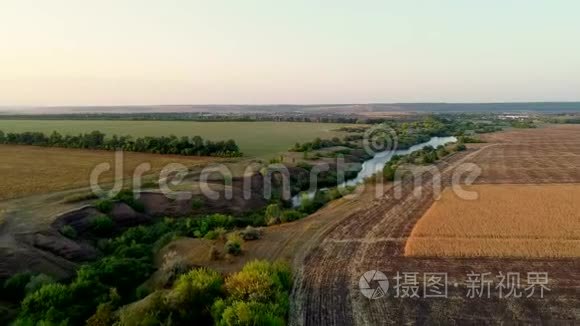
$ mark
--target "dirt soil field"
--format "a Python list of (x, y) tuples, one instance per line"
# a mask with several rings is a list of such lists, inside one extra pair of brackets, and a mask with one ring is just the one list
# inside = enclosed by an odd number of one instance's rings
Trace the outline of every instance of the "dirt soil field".
[(580, 185), (575, 184), (549, 185), (479, 185), (462, 187), (464, 191), (478, 193), (478, 198), (473, 200), (460, 198), (460, 192), (455, 193), (451, 187), (445, 189), (441, 196), (418, 222), (413, 230), (405, 248), (405, 256), (440, 256), (529, 257), (533, 258), (550, 257), (580, 257), (580, 200)]
[[(3, 181), (0, 185), (0, 200), (15, 198), (32, 195), (85, 187), (89, 187), (90, 173), (99, 163), (109, 163), (114, 168), (115, 152), (105, 151), (96, 151), (28, 146), (0, 145), (0, 177)], [(142, 163), (151, 163), (151, 169), (150, 174), (160, 171), (167, 163), (180, 163), (190, 167), (217, 160), (215, 158), (205, 157), (193, 157), (124, 152), (123, 177), (131, 176), (138, 165)], [(102, 174), (99, 182), (107, 183), (113, 180), (114, 176), (113, 168), (112, 170)]]
[[(402, 195), (395, 199), (395, 190), (389, 189), (378, 199), (362, 199), (351, 208), (346, 208), (347, 214), (336, 214), (334, 222), (307, 240), (294, 259), (296, 273), (291, 312), (291, 325), (365, 325), (440, 324), (444, 325), (463, 324), (499, 324), (516, 320), (528, 323), (579, 321), (580, 317), (580, 258), (549, 258), (539, 259), (503, 258), (405, 257), (404, 252), (405, 244), (415, 224), (434, 202), (435, 193), (432, 180), (425, 178), (418, 188), (404, 183)], [(479, 164), (483, 170), (476, 183), (540, 184), (545, 183), (580, 183), (580, 126), (565, 125), (532, 130), (518, 130), (500, 133), (486, 137), (489, 143), (470, 145), (468, 151), (453, 156), (438, 164), (443, 185), (449, 187), (453, 174), (465, 163)], [(468, 289), (467, 276), (470, 272), (481, 273), (518, 272), (524, 280), (527, 273), (540, 272), (549, 274), (549, 288), (544, 297), (499, 298), (497, 291), (490, 291), (490, 298), (484, 297), (467, 298)], [(416, 272), (421, 286), (423, 273), (432, 272), (447, 273), (447, 298), (395, 298), (394, 279), (398, 272)], [(359, 280), (364, 273), (371, 270), (382, 271), (392, 284), (387, 297), (370, 301), (359, 289)], [(317, 216), (325, 218), (324, 214), (334, 214), (338, 208), (333, 211), (322, 210)]]

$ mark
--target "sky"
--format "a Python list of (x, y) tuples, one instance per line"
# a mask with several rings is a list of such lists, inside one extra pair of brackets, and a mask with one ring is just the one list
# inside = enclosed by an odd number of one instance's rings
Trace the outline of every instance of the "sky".
[(580, 101), (580, 1), (572, 0), (423, 0), (390, 1), (292, 0), (284, 1), (262, 0), (156, 0), (0, 0), (0, 106), (204, 104), (283, 104), (433, 102)]

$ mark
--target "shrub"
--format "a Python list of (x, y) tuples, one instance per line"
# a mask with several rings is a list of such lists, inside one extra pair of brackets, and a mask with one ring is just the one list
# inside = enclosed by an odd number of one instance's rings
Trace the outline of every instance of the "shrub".
[(383, 170), (383, 174), (384, 178), (388, 181), (393, 181), (395, 178), (396, 171), (394, 167), (393, 169), (393, 166), (389, 164), (388, 164), (384, 166)]
[(20, 301), (24, 298), (25, 294), (25, 287), (30, 281), (33, 276), (33, 274), (29, 272), (24, 272), (15, 274), (9, 278), (4, 282), (2, 291), (1, 292), (1, 297), (9, 300), (15, 302)]
[(219, 227), (224, 228), (229, 228), (233, 226), (233, 224), (234, 220), (232, 216), (221, 214), (212, 214), (202, 219), (202, 224), (207, 222), (207, 227), (209, 230), (214, 229)]
[(166, 297), (168, 305), (172, 310), (176, 311), (176, 317), (181, 323), (192, 322), (199, 324), (210, 323), (211, 319), (209, 310), (213, 303), (222, 293), (223, 280), (219, 273), (205, 268), (199, 268), (191, 271), (183, 275), (176, 281), (172, 290)]
[(60, 233), (64, 236), (70, 239), (76, 239), (78, 236), (76, 229), (69, 225), (65, 225), (60, 229)]
[(226, 299), (219, 299), (214, 302), (211, 310), (215, 325), (284, 325), (289, 307), (289, 293), (292, 283), (289, 264), (281, 262), (270, 263), (266, 261), (253, 261), (246, 264), (241, 271), (227, 278), (224, 285), (227, 295)]
[(102, 236), (106, 236), (110, 235), (114, 227), (114, 221), (109, 217), (105, 215), (99, 215), (101, 216), (94, 217), (91, 221), (91, 228), (95, 235)]
[(115, 321), (114, 309), (110, 303), (105, 303), (99, 305), (94, 315), (89, 318), (86, 323), (86, 326), (103, 326), (114, 325)]
[(266, 219), (269, 220), (275, 218), (279, 219), (281, 214), (281, 212), (280, 208), (278, 204), (271, 204), (267, 206), (265, 212)]
[(27, 284), (26, 283), (25, 290), (26, 294), (29, 294), (35, 292), (45, 285), (55, 283), (55, 280), (51, 277), (45, 274), (39, 274), (34, 276), (33, 276)]
[(243, 241), (241, 237), (237, 235), (233, 234), (230, 234), (226, 243), (224, 249), (227, 253), (235, 256), (240, 254), (242, 250), (242, 245)]
[(241, 237), (242, 235), (243, 240), (247, 241), (250, 240), (257, 240), (261, 238), (262, 234), (262, 230), (251, 226), (247, 226), (246, 229), (241, 232)]
[(169, 232), (171, 233), (167, 233), (162, 236), (156, 241), (155, 242), (153, 246), (153, 252), (158, 252), (168, 244), (178, 238), (177, 234), (173, 232)]
[(166, 306), (163, 293), (164, 292), (158, 291), (153, 293), (139, 302), (126, 306), (119, 310), (118, 315), (119, 322), (114, 325), (133, 326), (144, 326), (167, 325), (171, 325), (171, 318), (168, 313), (169, 307)]
[(177, 255), (176, 251), (170, 251), (164, 255), (163, 259), (163, 263), (160, 269), (162, 275), (161, 279), (164, 286), (170, 285), (180, 276), (186, 273), (190, 270), (190, 266), (188, 262), (181, 256)]
[(129, 244), (123, 244), (115, 248), (112, 254), (115, 256), (122, 258), (129, 258), (142, 259), (151, 256), (152, 250), (150, 245), (137, 243), (133, 243)]
[(256, 272), (240, 272), (226, 279), (225, 287), (228, 293), (234, 300), (249, 301), (254, 301), (265, 302), (271, 300), (275, 297), (274, 286), (274, 282), (268, 274)]
[(278, 217), (270, 217), (272, 218), (267, 218), (267, 225), (269, 226), (277, 224), (279, 224), (281, 223), (281, 219)]
[(210, 247), (209, 254), (209, 260), (213, 261), (218, 260), (221, 258), (221, 254), (214, 244)]
[(239, 242), (227, 241), (224, 247), (224, 250), (229, 254), (236, 256), (240, 254), (241, 254), (242, 248), (241, 250), (241, 245)]
[(148, 278), (152, 271), (151, 262), (146, 259), (140, 258), (141, 259), (110, 256), (102, 259), (94, 263), (82, 266), (77, 272), (77, 278), (74, 283), (83, 283), (95, 286), (113, 287), (117, 289), (122, 298), (126, 298), (134, 295), (135, 288)]
[(204, 237), (206, 239), (210, 240), (214, 240), (218, 238), (218, 233), (214, 230), (212, 230), (208, 232)]
[(203, 207), (203, 200), (200, 198), (192, 198), (191, 207), (193, 210), (197, 210)]
[(216, 325), (245, 325), (249, 326), (254, 325), (262, 325), (281, 326), (286, 325), (285, 318), (284, 320), (285, 315), (277, 315), (275, 305), (255, 302), (234, 301), (231, 305), (227, 306), (224, 301), (219, 300), (214, 305), (214, 317)]
[(139, 300), (144, 298), (148, 296), (151, 292), (151, 291), (148, 287), (144, 285), (140, 285), (135, 291), (135, 298)]
[(99, 199), (101, 200), (97, 200), (94, 204), (94, 207), (101, 212), (106, 214), (111, 212), (113, 208), (113, 202), (109, 199)]
[(217, 237), (216, 239), (221, 240), (226, 240), (227, 229), (226, 231), (226, 229), (222, 227), (219, 227), (212, 230), (216, 233)]
[(135, 199), (135, 197), (133, 191), (129, 190), (121, 190), (114, 198), (114, 199), (124, 203), (126, 204), (138, 212), (143, 212), (145, 211), (145, 207), (143, 203)]
[(285, 210), (282, 214), (282, 221), (286, 221), (289, 222), (293, 221), (298, 220), (304, 217), (304, 214), (301, 213), (295, 210)]
[(312, 169), (312, 165), (307, 163), (308, 162), (306, 162), (301, 161), (297, 163), (296, 166), (305, 170), (310, 171)]
[(26, 296), (22, 302), (20, 317), (23, 319), (28, 319), (35, 322), (44, 321), (58, 323), (62, 321), (74, 319), (75, 313), (71, 309), (74, 305), (73, 295), (70, 288), (62, 284), (55, 283), (42, 286), (38, 291)]
[[(241, 271), (227, 278), (225, 284), (225, 288), (228, 294), (233, 300), (250, 301), (267, 302), (276, 298), (278, 292), (285, 291), (287, 287), (280, 278), (278, 274), (280, 267), (276, 267), (267, 261), (260, 261), (256, 260), (246, 264)], [(285, 272), (281, 270), (279, 275), (285, 275)]]

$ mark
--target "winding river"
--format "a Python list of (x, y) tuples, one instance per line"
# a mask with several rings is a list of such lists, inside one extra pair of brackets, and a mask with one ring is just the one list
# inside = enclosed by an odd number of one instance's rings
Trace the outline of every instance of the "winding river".
[[(380, 152), (374, 155), (374, 157), (362, 163), (362, 168), (355, 178), (346, 181), (340, 186), (353, 186), (359, 184), (367, 178), (382, 170), (388, 161), (389, 162), (394, 155), (407, 155), (421, 149), (426, 146), (431, 146), (435, 147), (458, 141), (456, 137), (451, 136), (449, 137), (432, 137), (429, 141), (415, 145), (407, 149), (401, 150)], [(308, 192), (302, 192), (292, 197), (292, 203), (294, 207), (299, 206), (301, 199), (305, 196), (312, 199), (317, 191), (310, 191)], [(323, 188), (319, 190), (324, 190), (327, 188)]]

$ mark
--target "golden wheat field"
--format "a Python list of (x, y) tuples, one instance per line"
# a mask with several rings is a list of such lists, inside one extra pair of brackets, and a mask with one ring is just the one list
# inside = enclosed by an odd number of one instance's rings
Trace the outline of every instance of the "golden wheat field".
[(451, 188), (446, 188), (441, 195), (440, 199), (433, 204), (413, 229), (405, 247), (405, 256), (510, 257), (527, 257), (531, 258), (550, 257), (580, 257), (580, 184), (552, 184), (550, 185), (485, 185), (465, 186), (465, 190), (477, 192), (478, 196), (477, 200), (467, 200), (459, 198)]
[[(93, 168), (100, 163), (106, 162), (114, 166), (114, 152), (102, 151), (24, 146), (0, 145), (0, 177), (2, 181), (0, 185), (0, 200), (21, 197), (28, 195), (45, 193), (88, 186), (90, 174)], [(151, 163), (151, 173), (158, 172), (168, 163), (180, 163), (188, 166), (195, 165), (214, 160), (213, 158), (177, 156), (124, 152), (123, 177), (131, 176), (135, 168), (142, 163)], [(109, 182), (113, 180), (113, 170), (102, 174), (99, 182)]]

